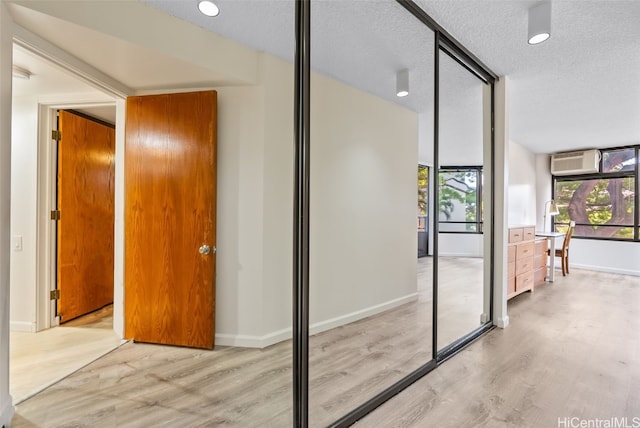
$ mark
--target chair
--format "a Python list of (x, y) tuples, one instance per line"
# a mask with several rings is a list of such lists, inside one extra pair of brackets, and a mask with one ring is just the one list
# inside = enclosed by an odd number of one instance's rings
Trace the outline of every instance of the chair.
[(555, 257), (561, 257), (562, 273), (564, 277), (569, 273), (569, 245), (573, 232), (575, 225), (575, 221), (571, 221), (568, 229), (565, 235), (562, 247), (561, 249), (555, 249)]

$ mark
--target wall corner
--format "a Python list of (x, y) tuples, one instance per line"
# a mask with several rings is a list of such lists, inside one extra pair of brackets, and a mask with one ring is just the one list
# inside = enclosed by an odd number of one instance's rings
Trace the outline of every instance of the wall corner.
[(508, 326), (507, 303), (507, 267), (506, 263), (507, 249), (508, 210), (509, 156), (509, 116), (508, 93), (509, 80), (507, 76), (501, 76), (494, 86), (494, 125), (495, 129), (494, 138), (494, 155), (495, 169), (494, 173), (495, 187), (495, 194), (494, 207), (495, 211), (494, 222), (494, 278), (493, 311), (494, 324), (503, 328)]
[(0, 2), (0, 426), (10, 427), (14, 409), (9, 391), (9, 342), (10, 320), (9, 314), (10, 280), (10, 221), (11, 199), (11, 124), (12, 102), (12, 28), (13, 24), (4, 2)]

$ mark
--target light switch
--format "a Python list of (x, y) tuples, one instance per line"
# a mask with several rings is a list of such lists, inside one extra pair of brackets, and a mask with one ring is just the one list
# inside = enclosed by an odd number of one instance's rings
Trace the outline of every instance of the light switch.
[(23, 250), (23, 246), (22, 237), (21, 235), (14, 235), (13, 238), (12, 246), (14, 251), (21, 251)]

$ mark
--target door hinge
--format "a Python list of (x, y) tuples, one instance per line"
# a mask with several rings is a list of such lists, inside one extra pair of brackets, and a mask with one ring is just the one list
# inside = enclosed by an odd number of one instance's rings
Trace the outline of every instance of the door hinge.
[(51, 135), (52, 140), (59, 141), (61, 141), (62, 135), (61, 137), (61, 132), (57, 130), (52, 130), (52, 137)]
[(54, 290), (51, 290), (50, 293), (50, 300), (59, 300), (60, 298), (60, 290), (58, 289)]
[(51, 213), (51, 220), (60, 220), (61, 218), (61, 214), (60, 210), (52, 210)]

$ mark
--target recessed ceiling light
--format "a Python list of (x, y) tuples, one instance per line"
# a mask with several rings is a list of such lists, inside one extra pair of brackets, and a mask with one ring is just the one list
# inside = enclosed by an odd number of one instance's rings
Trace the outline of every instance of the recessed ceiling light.
[(30, 71), (20, 67), (14, 65), (12, 69), (12, 77), (27, 80), (31, 79), (30, 78), (32, 73)]
[(201, 13), (202, 13), (207, 16), (212, 17), (213, 17), (217, 16), (220, 12), (219, 8), (213, 1), (209, 0), (200, 0), (198, 3), (198, 7)]

